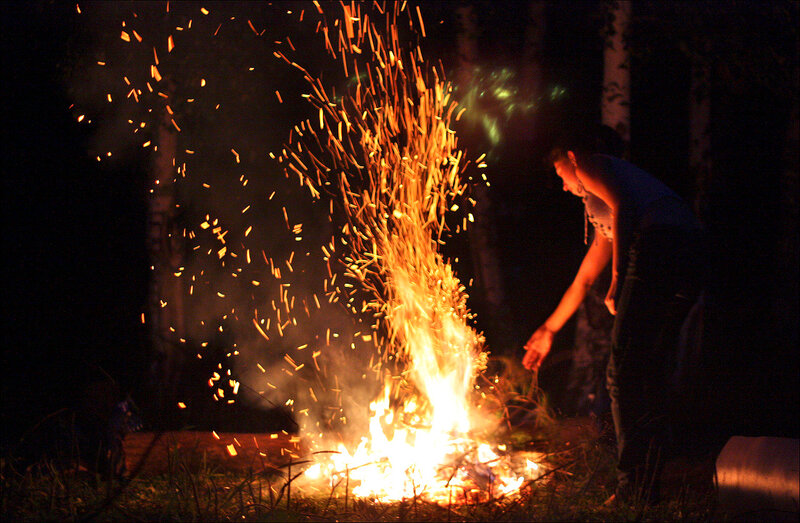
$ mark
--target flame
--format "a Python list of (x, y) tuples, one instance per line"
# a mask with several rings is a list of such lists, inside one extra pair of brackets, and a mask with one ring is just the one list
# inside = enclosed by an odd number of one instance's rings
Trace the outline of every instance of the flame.
[[(420, 496), (437, 501), (512, 494), (544, 472), (537, 456), (511, 453), (481, 435), (483, 415), (471, 401), (475, 376), (486, 364), (482, 337), (470, 327), (466, 290), (438, 249), (451, 233), (463, 232), (473, 219), (462, 175), (469, 164), (483, 169), (482, 157), (468, 162), (450, 125), (464, 114), (442, 72), (424, 59), (421, 48), (400, 42), (397, 17), (406, 16), (402, 24), (425, 35), (421, 10), (399, 2), (323, 4), (312, 2), (320, 16), (316, 32), (351, 83), (347, 91), (328, 89), (295, 61), (277, 51), (273, 54), (304, 74), (310, 93), (302, 95), (313, 107), (313, 117), (296, 125), (284, 150), (268, 155), (284, 167), (287, 177), (297, 177), (315, 198), (330, 196), (332, 222), (335, 202), (344, 221), (339, 239), (321, 247), (330, 279), (325, 281), (324, 296), (330, 305), (339, 301), (356, 314), (376, 319), (371, 327), (353, 336), (359, 345), (379, 349), (379, 393), (369, 407), (368, 429), (348, 443), (319, 441), (311, 448), (314, 459), (302, 476), (309, 484), (336, 489), (340, 483), (354, 495), (390, 501)], [(142, 79), (124, 70), (125, 92), (108, 97), (108, 103), (140, 103), (153, 116), (168, 113), (172, 125), (179, 133), (186, 120), (177, 108), (175, 96), (153, 88), (165, 78), (183, 83), (173, 66), (186, 58), (189, 46), (176, 46), (172, 35), (163, 34), (145, 46), (134, 46), (132, 51), (148, 54)], [(269, 273), (255, 278), (232, 276), (254, 287), (278, 286), (278, 299), (262, 305), (248, 319), (255, 334), (272, 344), (296, 324), (293, 309), (297, 295), (290, 293), (290, 274), (303, 263), (275, 259), (259, 248)], [(193, 240), (203, 230), (214, 246), (205, 254), (223, 267), (233, 265), (244, 248), (248, 266), (251, 254), (244, 244), (224, 239), (230, 228), (210, 215), (183, 235)], [(295, 345), (297, 361), (286, 354), (286, 375), (314, 370), (323, 374), (326, 350), (331, 344), (331, 328), (322, 341)], [(207, 297), (222, 300), (232, 319), (241, 313), (231, 305), (237, 293), (202, 275), (181, 269), (170, 273), (190, 282), (189, 293), (208, 286)], [(231, 403), (239, 390), (239, 380), (229, 378), (231, 370), (220, 363), (207, 383), (215, 401)], [(156, 179), (150, 192), (186, 177), (186, 162), (172, 157), (174, 178), (166, 183)], [(190, 125), (181, 135), (185, 156), (205, 157), (203, 148), (192, 145)], [(141, 35), (123, 23), (119, 38), (127, 53), (133, 39), (142, 44)], [(128, 121), (140, 147), (154, 151), (160, 144), (135, 134), (146, 124)], [(303, 226), (290, 221), (286, 207), (282, 208), (287, 230), (299, 243)], [(231, 146), (232, 163), (246, 160)], [(330, 261), (344, 263), (340, 272), (332, 271)], [(168, 43), (160, 64), (155, 45), (161, 49)], [(313, 293), (313, 302), (319, 310), (321, 294)], [(166, 295), (156, 304), (168, 311)], [(312, 300), (298, 299), (307, 312)], [(212, 190), (209, 181), (197, 180), (204, 189)], [(278, 90), (273, 91), (278, 104), (285, 102)], [(279, 385), (266, 381), (267, 388), (278, 391)], [(280, 402), (292, 408), (294, 397)], [(157, 118), (147, 123), (151, 128), (161, 123)], [(228, 454), (236, 455), (235, 445), (229, 445)], [(197, 100), (211, 95), (202, 89)], [(340, 8), (338, 16), (323, 12)], [(203, 6), (201, 14), (214, 18)], [(259, 363), (260, 376), (268, 374)], [(313, 388), (309, 397), (317, 402)]]
[[(420, 496), (436, 501), (452, 501), (453, 489), (461, 500), (476, 492), (492, 496), (513, 494), (538, 471), (528, 466), (516, 473), (509, 454), (499, 455), (489, 443), (475, 436), (481, 427), (470, 399), (477, 373), (484, 369), (487, 356), (482, 350), (483, 338), (468, 325), (467, 293), (439, 250), (440, 239), (451, 232), (445, 216), (467, 192), (461, 177), (463, 152), (458, 149), (455, 133), (448, 127), (457, 103), (451, 99), (452, 88), (435, 69), (427, 70), (419, 47), (407, 49), (398, 41), (396, 19), (405, 8), (391, 3), (384, 29), (371, 24), (358, 3), (343, 5), (343, 23), (339, 23), (339, 51), (344, 70), (366, 71), (362, 77), (357, 74), (355, 92), (334, 104), (319, 81), (312, 79), (301, 66), (277, 52), (288, 63), (304, 72), (313, 92), (306, 99), (318, 109), (318, 123), (300, 126), (315, 136), (317, 147), (310, 141), (288, 144), (283, 153), (287, 178), (295, 173), (316, 197), (334, 187), (332, 199), (343, 202), (347, 223), (341, 228), (348, 250), (345, 288), (357, 288), (372, 299), (365, 301), (361, 311), (373, 311), (385, 333), (381, 345), (385, 372), (381, 395), (370, 404), (369, 430), (353, 448), (339, 442), (336, 454), (324, 453), (305, 473), (310, 482), (328, 480), (332, 489), (345, 478), (354, 495), (389, 501)], [(328, 42), (328, 52), (337, 54)]]
[[(422, 497), (434, 502), (460, 502), (476, 498), (500, 497), (516, 494), (526, 481), (538, 479), (544, 471), (536, 462), (523, 456), (524, 464), (513, 462), (514, 454), (498, 454), (489, 442), (479, 442), (467, 432), (459, 433), (440, 429), (449, 425), (452, 416), (438, 417), (421, 414), (413, 398), (399, 411), (392, 408), (390, 398), (391, 386), (386, 385), (381, 397), (372, 403), (369, 435), (363, 437), (355, 450), (351, 451), (341, 443), (336, 454), (323, 454), (329, 457), (315, 463), (305, 470), (305, 479), (312, 484), (321, 485), (327, 480), (329, 488), (335, 489), (344, 479), (352, 486), (352, 495), (388, 502), (415, 497)], [(397, 416), (410, 415), (416, 424), (398, 424)], [(535, 459), (542, 459), (538, 453), (529, 453)], [(422, 421), (433, 421), (432, 425), (426, 427)]]

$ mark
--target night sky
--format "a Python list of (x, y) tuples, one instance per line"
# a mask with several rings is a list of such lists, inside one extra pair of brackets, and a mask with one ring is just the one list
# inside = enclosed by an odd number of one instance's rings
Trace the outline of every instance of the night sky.
[[(88, 44), (84, 18), (77, 14), (74, 3), (39, 2), (6, 4), (2, 11), (3, 193), (3, 350), (2, 425), (4, 444), (54, 410), (72, 405), (86, 383), (107, 371), (125, 391), (137, 392), (152, 358), (145, 329), (139, 319), (147, 300), (148, 262), (145, 248), (147, 159), (130, 152), (109, 165), (96, 162), (99, 126), (79, 125), (70, 106), (69, 68)], [(727, 364), (708, 378), (731, 393), (723, 402), (734, 412), (724, 419), (737, 430), (797, 435), (796, 409), (798, 400), (797, 269), (797, 159), (786, 161), (787, 133), (792, 107), (797, 111), (797, 93), (786, 70), (797, 72), (797, 3), (773, 1), (771, 9), (760, 9), (761, 2), (711, 3), (724, 14), (709, 32), (717, 47), (751, 49), (736, 60), (720, 54), (719, 74), (712, 89), (712, 148), (714, 175), (706, 221), (712, 250), (709, 263), (716, 307), (711, 337), (716, 359)], [(581, 202), (564, 193), (542, 158), (547, 131), (563, 120), (598, 121), (602, 65), (601, 17), (596, 2), (557, 2), (548, 5), (545, 69), (548, 85), (562, 87), (568, 95), (542, 110), (533, 136), (515, 132), (525, 121), (508, 121), (504, 140), (495, 149), (489, 171), (499, 251), (513, 326), (501, 333), (486, 331), (488, 339), (506, 345), (494, 351), (521, 357), (521, 345), (552, 309), (571, 280), (584, 252)], [(692, 200), (695, 181), (688, 172), (689, 61), (680, 41), (680, 14), (654, 3), (643, 3), (638, 15), (637, 49), (632, 66), (632, 160)], [(525, 2), (473, 2), (483, 29), (480, 52), (484, 67), (514, 67), (525, 29)], [(456, 64), (454, 3), (434, 3), (423, 7), (429, 34), (428, 56), (438, 53), (446, 70)], [(793, 164), (794, 218), (787, 221), (782, 175)], [(244, 4), (235, 8), (258, 18), (261, 4)], [(556, 342), (555, 352), (569, 349), (569, 333)], [(482, 306), (477, 297), (473, 304), (481, 328)], [(473, 150), (481, 150), (487, 143), (473, 136)], [(463, 239), (449, 248), (469, 250)], [(295, 122), (286, 116), (285, 129)]]

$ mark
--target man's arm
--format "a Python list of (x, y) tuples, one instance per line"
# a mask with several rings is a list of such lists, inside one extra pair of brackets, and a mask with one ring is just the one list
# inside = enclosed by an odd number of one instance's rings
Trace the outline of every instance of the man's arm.
[(523, 357), (523, 366), (531, 370), (537, 370), (550, 350), (554, 334), (559, 331), (576, 310), (585, 297), (589, 288), (607, 264), (611, 256), (612, 245), (611, 241), (600, 235), (595, 230), (595, 238), (581, 264), (574, 280), (563, 296), (555, 310), (545, 322), (533, 334), (525, 345), (526, 353)]
[(618, 282), (620, 259), (620, 244), (619, 207), (614, 211), (612, 226), (612, 232), (614, 239), (612, 243), (612, 270), (611, 281), (604, 302), (612, 315), (616, 315), (616, 299)]
[(565, 293), (555, 310), (545, 322), (544, 327), (553, 332), (558, 332), (574, 313), (585, 298), (588, 290), (608, 263), (612, 256), (612, 242), (595, 231), (595, 238), (586, 254), (572, 283)]
[(620, 249), (620, 233), (621, 199), (617, 181), (611, 168), (609, 158), (599, 155), (594, 155), (584, 159), (580, 166), (576, 165), (576, 174), (583, 185), (592, 193), (597, 195), (608, 205), (611, 210), (613, 218), (612, 228), (614, 240), (612, 244), (611, 256), (612, 260), (612, 280), (606, 296), (605, 303), (611, 314), (616, 315), (616, 298), (621, 256)]

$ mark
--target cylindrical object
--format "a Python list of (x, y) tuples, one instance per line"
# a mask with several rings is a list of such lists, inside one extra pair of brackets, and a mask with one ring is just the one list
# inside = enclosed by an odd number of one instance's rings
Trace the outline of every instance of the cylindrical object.
[(797, 521), (800, 514), (798, 503), (800, 488), (800, 440), (788, 438), (734, 436), (725, 445), (716, 461), (716, 468), (720, 510), (735, 520), (767, 519), (773, 521)]

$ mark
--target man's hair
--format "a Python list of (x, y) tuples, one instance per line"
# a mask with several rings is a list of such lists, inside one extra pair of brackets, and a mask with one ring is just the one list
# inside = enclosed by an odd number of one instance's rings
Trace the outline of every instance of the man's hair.
[(625, 146), (620, 134), (607, 125), (591, 125), (565, 129), (557, 135), (553, 143), (549, 157), (551, 163), (566, 158), (568, 150), (580, 154), (593, 154), (597, 153), (620, 157), (624, 156)]

